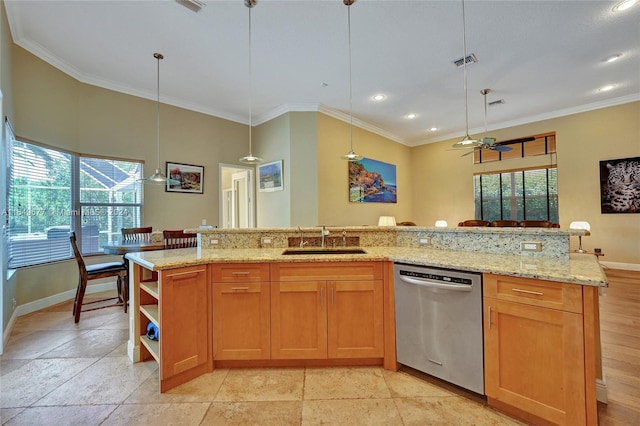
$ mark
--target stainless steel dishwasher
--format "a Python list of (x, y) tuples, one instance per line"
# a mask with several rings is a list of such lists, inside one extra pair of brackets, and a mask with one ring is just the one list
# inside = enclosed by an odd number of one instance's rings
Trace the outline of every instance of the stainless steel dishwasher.
[(397, 361), (403, 364), (479, 394), (484, 394), (483, 330), (481, 274), (444, 269), (396, 263), (394, 267)]

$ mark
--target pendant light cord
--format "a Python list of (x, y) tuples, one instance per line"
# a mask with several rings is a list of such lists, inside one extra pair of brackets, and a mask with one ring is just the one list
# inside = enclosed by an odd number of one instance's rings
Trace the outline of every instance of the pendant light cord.
[(349, 98), (350, 120), (350, 152), (353, 152), (353, 123), (352, 100), (352, 60), (351, 37), (351, 28), (350, 7), (354, 3), (350, 0), (347, 6), (348, 10), (348, 43), (349, 65)]
[(251, 12), (253, 5), (248, 6), (249, 10), (249, 24), (248, 28), (249, 42), (249, 56), (248, 60), (249, 64), (249, 156), (252, 157), (253, 156), (252, 151), (252, 53), (252, 42), (251, 19)]
[(465, 103), (465, 120), (466, 130), (465, 137), (469, 137), (468, 111), (468, 105), (467, 72), (466, 66), (467, 60), (466, 35), (465, 2), (462, 0), (462, 12), (463, 34), (463, 75), (464, 81)]
[(163, 55), (155, 53), (154, 56), (157, 60), (157, 121), (156, 125), (157, 147), (157, 170), (161, 169), (160, 168), (160, 60), (163, 59)]

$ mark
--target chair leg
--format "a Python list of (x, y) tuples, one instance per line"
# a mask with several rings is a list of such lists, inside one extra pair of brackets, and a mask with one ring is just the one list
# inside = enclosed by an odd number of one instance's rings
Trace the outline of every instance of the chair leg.
[(79, 277), (79, 279), (75, 297), (74, 300), (74, 302), (72, 314), (73, 315), (75, 316), (77, 308), (78, 301), (78, 297), (81, 285), (81, 277)]
[(76, 301), (75, 299), (74, 307), (75, 323), (78, 323), (80, 318), (80, 314), (82, 310), (82, 304), (85, 293), (87, 282), (81, 278), (80, 279), (79, 286), (77, 292)]

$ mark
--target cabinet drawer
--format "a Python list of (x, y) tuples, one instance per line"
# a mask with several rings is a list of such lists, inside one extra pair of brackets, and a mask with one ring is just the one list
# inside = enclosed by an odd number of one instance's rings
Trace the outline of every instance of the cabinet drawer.
[(506, 276), (490, 274), (483, 274), (483, 292), (485, 297), (490, 297), (502, 300), (556, 309), (571, 312), (582, 313), (582, 286), (578, 285), (549, 281), (526, 278)]
[(291, 263), (274, 263), (271, 267), (271, 281), (303, 281), (326, 280), (382, 280), (382, 262), (293, 262)]
[(213, 270), (212, 275), (213, 282), (229, 283), (238, 282), (250, 282), (269, 281), (269, 263), (247, 263), (245, 264), (216, 264), (211, 266)]

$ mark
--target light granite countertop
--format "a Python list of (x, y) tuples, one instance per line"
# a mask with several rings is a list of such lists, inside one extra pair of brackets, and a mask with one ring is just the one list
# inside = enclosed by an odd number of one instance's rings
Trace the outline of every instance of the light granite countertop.
[(214, 249), (200, 249), (196, 248), (153, 251), (127, 254), (126, 258), (151, 270), (163, 270), (210, 263), (289, 262), (388, 261), (469, 271), (482, 272), (593, 286), (607, 286), (606, 277), (595, 255), (573, 253), (567, 258), (535, 258), (516, 255), (508, 255), (423, 248), (403, 247), (388, 247), (363, 247), (367, 254), (338, 254), (282, 255), (284, 248)]

